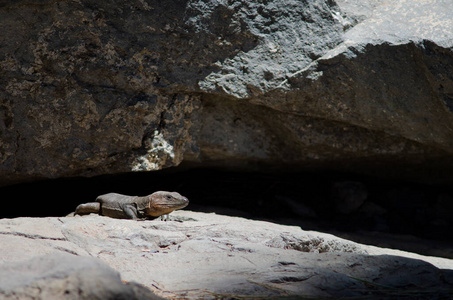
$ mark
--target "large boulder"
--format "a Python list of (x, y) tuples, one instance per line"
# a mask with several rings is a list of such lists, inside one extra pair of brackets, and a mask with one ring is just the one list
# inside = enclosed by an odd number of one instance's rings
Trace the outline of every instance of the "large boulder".
[[(87, 299), (128, 299), (154, 297), (144, 286), (160, 296), (173, 299), (252, 298), (306, 297), (310, 298), (335, 299), (346, 297), (355, 297), (371, 299), (413, 299), (428, 296), (434, 299), (446, 299), (452, 297), (453, 277), (453, 260), (420, 255), (401, 251), (364, 245), (319, 232), (305, 231), (296, 226), (285, 226), (269, 222), (248, 220), (242, 218), (186, 211), (177, 211), (172, 214), (173, 221), (139, 221), (114, 219), (96, 215), (56, 218), (21, 218), (0, 220), (0, 297), (14, 293), (21, 296), (49, 295), (50, 291), (59, 299), (69, 299), (77, 293)], [(122, 285), (118, 272), (126, 283)], [(102, 264), (107, 264), (117, 272)]]
[(450, 15), (453, 5), (451, 1), (353, 1), (337, 0), (295, 1), (198, 0), (174, 1), (45, 1), (4, 1), (0, 8), (3, 33), (0, 38), (0, 180), (3, 184), (39, 178), (95, 175), (121, 172), (158, 170), (185, 162), (219, 166), (232, 165), (248, 168), (260, 163), (276, 167), (325, 168), (383, 175), (403, 175), (410, 179), (449, 180), (447, 171), (453, 164), (453, 104), (452, 63), (453, 19)]

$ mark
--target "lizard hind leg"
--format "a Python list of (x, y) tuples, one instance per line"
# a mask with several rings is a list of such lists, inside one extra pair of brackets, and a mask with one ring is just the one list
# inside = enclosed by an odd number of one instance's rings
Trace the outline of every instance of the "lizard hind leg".
[(95, 213), (99, 214), (100, 212), (100, 203), (98, 202), (91, 202), (87, 203), (78, 205), (75, 211), (75, 215), (84, 215), (92, 213)]

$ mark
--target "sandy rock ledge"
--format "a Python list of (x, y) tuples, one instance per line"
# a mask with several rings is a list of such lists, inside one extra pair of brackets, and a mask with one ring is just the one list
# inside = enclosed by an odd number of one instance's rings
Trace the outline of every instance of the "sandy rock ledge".
[(180, 211), (173, 214), (173, 220), (168, 222), (119, 220), (93, 215), (81, 217), (0, 219), (0, 298), (15, 299), (16, 296), (40, 299), (55, 297), (62, 299), (93, 299), (112, 296), (116, 299), (159, 299), (154, 294), (167, 298), (190, 299), (239, 298), (245, 296), (261, 298), (291, 296), (304, 296), (330, 298), (343, 297), (369, 297), (379, 299), (395, 297), (415, 299), (429, 296), (432, 300), (453, 297), (453, 260), (422, 256), (406, 252), (363, 245), (322, 233), (304, 231), (298, 227), (210, 214)]

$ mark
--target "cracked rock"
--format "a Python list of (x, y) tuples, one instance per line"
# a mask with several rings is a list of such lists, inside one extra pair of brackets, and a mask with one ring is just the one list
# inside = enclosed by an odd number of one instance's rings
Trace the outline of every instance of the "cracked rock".
[(0, 8), (3, 32), (0, 48), (0, 185), (39, 179), (159, 170), (186, 162), (212, 166), (237, 166), (247, 170), (262, 165), (283, 169), (291, 168), (328, 169), (433, 182), (451, 182), (453, 127), (452, 34), (451, 1), (412, 2), (406, 1), (318, 0), (312, 1), (276, 0), (260, 2), (242, 0), (138, 1), (42, 1), (38, 4), (8, 0)]
[[(131, 299), (148, 299), (149, 293), (142, 286), (165, 298), (210, 299), (214, 296), (228, 298), (249, 297), (258, 298), (292, 296), (333, 298), (344, 297), (367, 297), (371, 299), (381, 299), (398, 295), (404, 299), (429, 294), (433, 299), (451, 297), (453, 264), (451, 260), (359, 244), (327, 234), (304, 230), (295, 226), (285, 226), (261, 221), (186, 211), (176, 211), (171, 214), (180, 221), (139, 221), (115, 219), (94, 215), (59, 218), (19, 218), (12, 220), (0, 220), (0, 277), (9, 279), (0, 282), (0, 295), (33, 295), (39, 298), (45, 295), (62, 295), (66, 289), (69, 300), (71, 295), (125, 295)], [(40, 224), (34, 228), (28, 227), (35, 221)], [(128, 284), (121, 283), (119, 275)]]

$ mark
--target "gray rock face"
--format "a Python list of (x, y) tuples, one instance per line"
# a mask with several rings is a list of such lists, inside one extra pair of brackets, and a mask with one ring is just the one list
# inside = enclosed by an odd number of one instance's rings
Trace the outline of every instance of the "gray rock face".
[(391, 1), (293, 1), (216, 1), (212, 0), (156, 1), (147, 0), (102, 2), (88, 0), (66, 1), (5, 1), (0, 8), (3, 32), (0, 42), (0, 182), (5, 183), (41, 178), (156, 170), (186, 162), (247, 167), (257, 162), (280, 167), (328, 168), (384, 175), (403, 175), (408, 178), (430, 180), (451, 180), (446, 172), (453, 164), (451, 158), (453, 142), (452, 19), (450, 15), (453, 5), (450, 1), (413, 2), (405, 0)]
[(132, 283), (128, 284), (122, 283), (118, 273), (100, 261), (96, 259), (88, 257), (79, 257), (69, 254), (55, 254), (35, 257), (29, 260), (17, 263), (7, 263), (0, 266), (0, 272), (2, 280), (0, 282), (0, 295), (1, 299), (138, 299), (161, 299), (145, 288), (137, 284)]
[[(121, 220), (94, 215), (62, 218), (21, 218), (0, 220), (0, 278), (9, 278), (0, 282), (0, 297), (13, 291), (18, 295), (33, 295), (41, 290), (41, 296), (51, 292), (58, 296), (63, 291), (85, 295), (127, 295), (127, 299), (151, 297), (149, 291), (139, 288), (141, 284), (159, 295), (168, 298), (201, 299), (250, 297), (255, 298), (301, 296), (321, 298), (362, 297), (369, 299), (383, 299), (397, 296), (403, 299), (411, 299), (428, 295), (433, 299), (452, 296), (453, 278), (453, 260), (418, 255), (401, 251), (362, 245), (327, 234), (304, 231), (297, 227), (211, 214), (178, 211), (173, 213), (174, 222)], [(116, 270), (126, 282), (136, 282), (139, 284), (122, 284), (117, 273), (100, 263), (99, 260)]]

